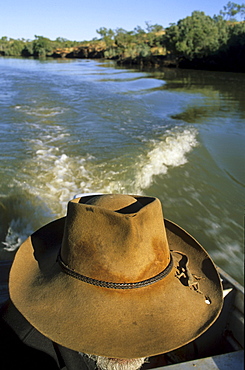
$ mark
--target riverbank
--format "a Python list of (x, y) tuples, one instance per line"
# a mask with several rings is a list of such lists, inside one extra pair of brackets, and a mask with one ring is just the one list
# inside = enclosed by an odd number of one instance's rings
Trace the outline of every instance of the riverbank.
[(87, 59), (98, 59), (113, 60), (120, 66), (133, 67), (131, 66), (146, 67), (154, 68), (169, 67), (178, 67), (179, 63), (178, 59), (172, 55), (151, 55), (144, 57), (140, 56), (132, 57), (126, 57), (118, 55), (113, 57), (106, 57), (106, 48), (93, 46), (87, 46), (83, 47), (75, 48), (72, 50), (67, 50), (61, 49), (57, 50), (51, 55), (48, 57), (59, 58)]
[(118, 66), (124, 66), (129, 68), (133, 67), (137, 67), (140, 69), (149, 68), (153, 69), (170, 68), (193, 69), (202, 70), (245, 73), (245, 47), (237, 48), (229, 52), (221, 51), (218, 53), (201, 58), (188, 59), (184, 57), (176, 56), (170, 53), (166, 53), (165, 55), (151, 54), (144, 57), (142, 56), (134, 56), (134, 57), (119, 55), (116, 54), (112, 57), (106, 57), (106, 46), (101, 44), (97, 45), (90, 45), (67, 49), (58, 49), (46, 57), (61, 58), (84, 59), (97, 59), (114, 60)]
[(50, 56), (54, 58), (98, 59), (114, 60), (118, 66), (124, 66), (129, 68), (133, 67), (137, 67), (140, 69), (149, 68), (153, 69), (170, 68), (192, 69), (199, 70), (219, 71), (226, 72), (234, 72), (245, 73), (245, 47), (235, 54), (223, 53), (213, 55), (203, 58), (196, 58), (189, 60), (183, 57), (178, 57), (172, 54), (162, 55), (151, 55), (144, 57), (140, 56), (132, 57), (128, 57), (118, 56), (110, 58), (105, 58), (105, 49), (99, 48), (101, 49), (86, 47), (82, 47), (68, 52), (67, 53), (63, 50), (56, 51)]
[(96, 31), (101, 36), (90, 41), (71, 41), (61, 38), (54, 40), (41, 36), (35, 36), (34, 41), (21, 39), (15, 40), (3, 36), (0, 40), (0, 55), (7, 56), (18, 56), (40, 58), (45, 58), (49, 57), (58, 58), (97, 59), (113, 60), (120, 66), (158, 69), (162, 67), (168, 67), (203, 70), (234, 72), (245, 72), (245, 21), (229, 21), (220, 16), (210, 17), (199, 11), (194, 11), (190, 16), (183, 19), (165, 29), (160, 25), (147, 25), (146, 30), (138, 26), (132, 31), (127, 31), (121, 28), (114, 30), (103, 27)]

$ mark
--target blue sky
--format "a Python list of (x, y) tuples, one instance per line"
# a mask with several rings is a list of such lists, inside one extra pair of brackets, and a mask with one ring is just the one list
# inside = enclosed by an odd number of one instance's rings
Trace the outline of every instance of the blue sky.
[[(175, 23), (180, 19), (184, 18), (189, 15), (195, 10), (203, 11), (208, 15), (212, 16), (219, 13), (223, 6), (227, 4), (228, 0), (132, 0), (35, 0), (2, 0), (0, 10), (0, 37), (5, 36), (17, 39), (17, 38), (34, 39), (34, 35), (44, 36), (53, 39), (60, 37), (78, 41), (89, 40), (100, 36), (96, 33), (96, 29), (103, 27), (115, 29), (122, 27), (128, 31), (132, 30), (138, 25), (145, 29), (145, 21), (151, 24), (159, 24), (166, 28), (171, 23)], [(233, 1), (240, 4), (244, 1)]]

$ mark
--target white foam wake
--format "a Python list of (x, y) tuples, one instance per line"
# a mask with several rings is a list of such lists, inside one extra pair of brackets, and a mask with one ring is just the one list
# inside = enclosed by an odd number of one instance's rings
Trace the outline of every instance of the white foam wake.
[[(161, 138), (144, 143), (143, 151), (140, 155), (136, 152), (129, 156), (102, 162), (89, 154), (82, 156), (72, 156), (62, 152), (56, 141), (63, 138), (64, 133), (56, 126), (56, 140), (41, 141), (37, 138), (36, 140), (30, 140), (35, 151), (35, 157), (22, 168), (22, 177), (16, 177), (16, 183), (21, 189), (40, 202), (34, 201), (33, 208), (39, 207), (29, 214), (30, 219), (25, 221), (25, 226), (20, 234), (20, 227), (14, 220), (10, 223), (8, 232), (4, 244), (6, 249), (11, 250), (16, 249), (27, 235), (31, 233), (34, 224), (33, 217), (34, 212), (38, 221), (43, 223), (47, 221), (47, 207), (50, 211), (48, 217), (61, 217), (65, 215), (68, 201), (78, 193), (120, 193), (143, 194), (145, 190), (154, 183), (156, 176), (166, 174), (171, 168), (183, 165), (188, 161), (187, 155), (197, 144), (197, 132), (194, 128), (182, 129), (178, 127), (168, 131)], [(41, 201), (44, 207), (40, 206)]]
[(162, 174), (166, 174), (170, 167), (177, 167), (186, 163), (187, 159), (186, 155), (198, 144), (196, 137), (197, 133), (195, 129), (186, 129), (182, 132), (174, 131), (168, 131), (164, 137), (159, 141), (152, 141), (153, 148), (148, 152), (146, 156), (141, 156), (140, 160), (138, 165), (140, 169), (136, 175), (135, 184), (137, 190), (142, 190), (149, 187), (153, 181), (153, 177)]
[(123, 158), (116, 163), (111, 161), (106, 161), (102, 163), (96, 158), (88, 154), (82, 157), (78, 156), (70, 156), (60, 151), (59, 147), (55, 147), (55, 143), (51, 146), (37, 140), (37, 146), (36, 155), (33, 160), (24, 170), (29, 180), (19, 184), (35, 196), (41, 197), (54, 213), (60, 215), (64, 213), (67, 201), (72, 198), (78, 192), (100, 192), (141, 193), (153, 183), (155, 176), (166, 174), (170, 168), (184, 165), (187, 161), (187, 155), (198, 143), (196, 137), (198, 132), (192, 128), (183, 130), (176, 128), (166, 132), (165, 135), (157, 140), (152, 140), (146, 144), (143, 154), (127, 157), (127, 161)]
[(22, 243), (33, 231), (31, 227), (30, 228), (30, 223), (27, 223), (25, 226), (23, 220), (19, 219), (13, 219), (11, 221), (7, 231), (7, 236), (6, 234), (5, 241), (1, 243), (4, 245), (4, 250), (11, 252), (12, 251), (16, 250)]

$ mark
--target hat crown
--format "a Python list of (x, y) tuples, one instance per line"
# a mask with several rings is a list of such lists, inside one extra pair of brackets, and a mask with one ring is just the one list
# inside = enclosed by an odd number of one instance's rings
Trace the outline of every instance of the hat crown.
[(131, 283), (148, 279), (158, 274), (168, 266), (170, 259), (170, 253), (164, 225), (161, 204), (157, 198), (122, 195), (108, 194), (77, 199), (69, 201), (61, 252), (61, 256), (66, 265), (78, 273), (94, 279), (119, 283)]

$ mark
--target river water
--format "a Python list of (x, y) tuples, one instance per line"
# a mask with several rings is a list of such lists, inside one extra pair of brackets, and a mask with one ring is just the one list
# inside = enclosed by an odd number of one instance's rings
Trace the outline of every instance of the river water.
[(165, 217), (174, 221), (191, 233), (208, 251), (216, 263), (243, 284), (244, 228), (245, 146), (245, 74), (170, 69), (144, 72), (116, 67), (113, 62), (90, 60), (41, 60), (9, 58), (1, 57), (0, 62), (0, 248), (0, 259), (11, 259), (21, 242), (36, 229), (55, 218), (65, 215), (67, 201), (77, 193), (100, 192), (141, 194), (157, 196), (162, 202)]

